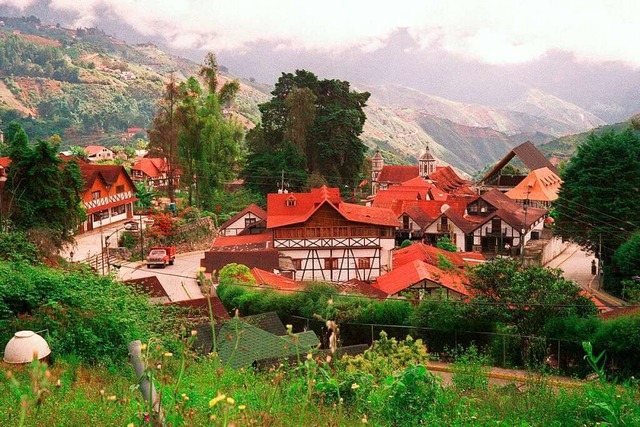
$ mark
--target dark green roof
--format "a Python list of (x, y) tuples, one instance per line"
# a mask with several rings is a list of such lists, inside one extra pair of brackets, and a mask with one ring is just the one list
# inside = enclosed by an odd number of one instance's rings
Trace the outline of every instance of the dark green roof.
[(298, 339), (290, 336), (278, 336), (258, 328), (235, 318), (226, 322), (222, 327), (218, 336), (218, 355), (224, 366), (235, 368), (249, 367), (262, 360), (288, 358), (299, 354), (302, 359), (308, 352), (316, 350), (320, 342), (313, 330), (293, 335)]

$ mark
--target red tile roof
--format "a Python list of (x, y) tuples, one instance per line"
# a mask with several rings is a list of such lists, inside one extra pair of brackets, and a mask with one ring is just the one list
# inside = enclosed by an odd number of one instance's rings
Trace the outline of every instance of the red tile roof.
[(342, 216), (349, 221), (378, 225), (395, 227), (398, 225), (396, 215), (389, 209), (362, 206), (343, 202), (340, 197), (339, 189), (324, 186), (307, 193), (298, 193), (268, 194), (267, 199), (267, 228), (275, 228), (288, 225), (302, 223), (312, 217), (315, 212), (323, 206), (327, 205), (334, 209)]
[(106, 148), (105, 146), (97, 145), (89, 145), (85, 147), (84, 148), (84, 149), (89, 157), (90, 156), (96, 155)]
[(422, 243), (416, 243), (404, 248), (393, 250), (393, 267), (394, 269), (417, 260), (425, 262), (432, 265), (437, 266), (438, 262), (438, 255), (443, 256), (455, 266), (461, 268), (476, 261), (485, 261), (484, 255), (478, 253), (464, 252), (449, 252), (433, 246)]
[(380, 173), (377, 178), (378, 183), (401, 183), (409, 180), (418, 176), (419, 176), (419, 166), (405, 166), (385, 165)]
[(10, 157), (0, 157), (0, 167), (2, 167), (6, 168), (11, 164), (11, 160)]
[(433, 181), (437, 187), (447, 193), (454, 194), (452, 193), (467, 194), (475, 194), (469, 187), (472, 183), (458, 176), (456, 172), (449, 166), (438, 166), (435, 172), (429, 175), (429, 179)]
[(550, 202), (558, 199), (558, 194), (562, 181), (559, 176), (548, 168), (544, 167), (530, 172), (528, 176), (523, 179), (517, 186), (507, 192), (505, 195), (514, 200), (529, 200), (545, 202)]
[(422, 281), (430, 281), (464, 296), (469, 296), (470, 294), (466, 288), (464, 283), (466, 279), (462, 274), (443, 271), (437, 267), (418, 260), (414, 260), (377, 278), (377, 282), (373, 286), (390, 295), (396, 294)]
[(135, 187), (130, 177), (123, 166), (115, 165), (103, 165), (91, 164), (83, 162), (78, 162), (79, 164), (81, 173), (85, 182), (85, 191), (91, 187), (96, 178), (102, 179), (109, 186), (114, 184), (118, 179), (122, 173), (128, 181), (132, 189)]
[(516, 156), (518, 157), (527, 169), (532, 170), (546, 167), (555, 173), (559, 173), (556, 168), (532, 142), (526, 140), (526, 142), (514, 148), (508, 153), (490, 170), (486, 174), (478, 183), (485, 183), (492, 180), (498, 173), (501, 170)]
[(164, 297), (169, 298), (169, 296), (157, 277), (158, 276), (149, 276), (145, 277), (127, 280), (122, 283), (134, 286), (151, 297)]
[(257, 268), (252, 268), (250, 271), (255, 280), (256, 280), (257, 286), (261, 286), (267, 288), (280, 291), (293, 291), (302, 289), (302, 285), (292, 279)]
[(167, 172), (168, 168), (166, 163), (163, 158), (142, 158), (137, 162), (133, 165), (131, 169), (143, 172), (146, 175), (151, 178), (156, 178)]
[[(168, 306), (175, 306), (193, 310), (198, 316), (209, 317), (209, 304), (206, 297), (201, 298), (184, 300), (166, 303), (163, 305)], [(225, 307), (217, 296), (210, 297), (212, 310), (214, 318), (221, 320), (222, 319), (229, 319), (230, 317)]]

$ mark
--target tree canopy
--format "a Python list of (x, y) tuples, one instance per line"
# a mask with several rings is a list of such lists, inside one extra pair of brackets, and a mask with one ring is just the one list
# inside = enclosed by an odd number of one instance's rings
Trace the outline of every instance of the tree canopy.
[(259, 106), (262, 116), (262, 124), (251, 131), (247, 140), (249, 154), (243, 174), (249, 187), (265, 192), (275, 191), (281, 178), (281, 171), (285, 170), (285, 179), (292, 190), (299, 190), (305, 187), (308, 176), (319, 174), (330, 185), (352, 185), (358, 182), (364, 159), (366, 148), (358, 137), (362, 132), (366, 117), (363, 111), (370, 94), (351, 91), (349, 82), (337, 80), (320, 80), (310, 71), (298, 70), (294, 73), (283, 73), (272, 92), (273, 99)]
[(549, 319), (568, 316), (596, 314), (597, 310), (591, 300), (584, 296), (580, 288), (573, 282), (563, 278), (561, 270), (534, 266), (524, 267), (515, 260), (504, 258), (476, 266), (469, 270), (468, 278), (476, 294), (474, 302), (487, 302), (486, 308), (489, 317), (515, 326), (521, 335), (536, 335)]
[(640, 202), (640, 137), (630, 129), (620, 133), (606, 132), (600, 135), (591, 134), (586, 142), (579, 146), (576, 155), (570, 160), (565, 169), (562, 178), (564, 182), (560, 190), (558, 199), (554, 204), (556, 219), (556, 230), (563, 238), (571, 240), (599, 255), (605, 266), (609, 265), (616, 250), (640, 228), (640, 212), (637, 207)]
[(12, 124), (12, 138), (9, 142), (9, 153), (11, 160), (5, 189), (7, 204), (6, 209), (10, 223), (18, 230), (30, 230), (40, 228), (45, 228), (55, 231), (59, 239), (58, 246), (72, 238), (72, 233), (86, 217), (82, 202), (81, 194), (83, 183), (78, 163), (74, 161), (63, 161), (58, 155), (59, 143), (54, 142), (60, 139), (40, 140), (34, 145), (30, 145), (25, 132), (19, 125)]
[[(215, 204), (215, 193), (221, 189), (224, 183), (232, 179), (236, 173), (235, 169), (240, 157), (240, 145), (244, 137), (242, 126), (235, 119), (225, 117), (221, 108), (232, 102), (239, 89), (238, 81), (227, 82), (218, 89), (218, 66), (214, 55), (209, 52), (200, 71), (207, 90), (203, 90), (196, 78), (192, 77), (177, 85), (172, 78), (162, 100), (152, 128), (149, 132), (150, 149), (165, 154), (170, 162), (169, 170), (175, 172), (178, 168), (182, 168), (182, 181), (187, 187), (189, 203), (205, 209), (212, 209)], [(174, 189), (169, 187), (170, 198)]]

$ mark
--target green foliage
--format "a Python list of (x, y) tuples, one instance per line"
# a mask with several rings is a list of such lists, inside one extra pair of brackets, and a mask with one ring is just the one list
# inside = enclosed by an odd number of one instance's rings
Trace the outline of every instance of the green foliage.
[(447, 258), (443, 255), (438, 253), (437, 258), (437, 267), (442, 270), (445, 271), (456, 271), (457, 269), (453, 263)]
[(25, 41), (17, 35), (11, 35), (0, 42), (0, 68), (7, 74), (25, 75), (31, 77), (46, 77), (61, 81), (72, 82), (79, 82), (79, 69), (68, 62), (64, 56), (63, 52), (57, 47), (45, 47), (30, 43)]
[(412, 365), (406, 367), (403, 371), (386, 379), (380, 392), (381, 399), (384, 403), (382, 407), (382, 416), (394, 425), (418, 425), (424, 423), (430, 415), (425, 409), (434, 405), (439, 392), (440, 384), (439, 380), (422, 365)]
[(353, 372), (358, 371), (366, 375), (371, 375), (378, 378), (383, 378), (398, 372), (410, 365), (428, 364), (429, 357), (426, 347), (420, 339), (414, 340), (411, 336), (407, 336), (405, 340), (398, 341), (394, 338), (389, 339), (387, 333), (382, 331), (379, 339), (374, 342), (371, 348), (367, 350), (361, 355), (343, 358), (341, 364), (347, 372)]
[(291, 191), (299, 191), (306, 185), (308, 175), (319, 174), (332, 186), (351, 185), (358, 182), (363, 165), (366, 148), (359, 138), (366, 118), (363, 111), (370, 94), (351, 91), (349, 82), (337, 80), (320, 80), (310, 71), (298, 70), (294, 73), (283, 73), (272, 92), (273, 97), (270, 101), (259, 106), (262, 116), (262, 124), (251, 131), (247, 139), (249, 152), (246, 166), (242, 174), (250, 188), (267, 192), (276, 192), (281, 170), (286, 171), (286, 180)]
[(479, 265), (469, 270), (468, 276), (476, 294), (475, 301), (497, 303), (486, 306), (487, 314), (494, 319), (516, 326), (521, 335), (535, 335), (550, 320), (557, 317), (566, 317), (574, 315), (585, 316), (594, 315), (598, 312), (590, 299), (582, 295), (581, 289), (574, 283), (563, 278), (561, 271), (534, 266), (526, 267), (511, 259), (496, 259), (491, 262)]
[(129, 249), (134, 249), (138, 241), (137, 234), (131, 231), (123, 231), (120, 235), (118, 245), (119, 247), (123, 247)]
[(487, 366), (490, 362), (488, 357), (484, 356), (474, 344), (466, 349), (459, 347), (452, 352), (455, 360), (453, 367), (452, 382), (455, 387), (462, 392), (473, 391), (486, 391), (488, 387), (488, 379), (487, 375), (489, 370)]
[(136, 190), (136, 196), (138, 199), (136, 202), (136, 207), (143, 209), (150, 209), (153, 205), (153, 199), (159, 194), (145, 184), (147, 183), (143, 181), (137, 181), (134, 183)]
[(640, 232), (638, 232), (633, 235), (616, 250), (613, 257), (616, 266), (617, 266), (620, 277), (627, 279), (630, 279), (634, 276), (640, 276)]
[[(634, 196), (640, 186), (640, 137), (629, 128), (621, 133), (607, 132), (600, 134), (592, 133), (586, 141), (578, 147), (577, 152), (567, 166), (562, 177), (564, 181), (554, 206), (556, 211), (556, 230), (563, 238), (571, 240), (596, 253), (602, 248), (601, 258), (607, 267), (613, 258), (615, 252), (640, 226), (640, 215), (637, 208), (638, 198)], [(604, 281), (613, 291), (620, 291), (619, 279), (611, 280)], [(608, 276), (615, 270), (607, 268), (604, 274)]]
[(37, 247), (29, 241), (28, 237), (24, 232), (0, 232), (0, 259), (11, 262), (17, 262), (24, 261), (33, 264), (38, 263), (40, 259), (40, 254)]
[(255, 280), (251, 274), (249, 268), (242, 264), (230, 263), (221, 269), (219, 273), (219, 282), (221, 286), (236, 284), (234, 283), (249, 284), (255, 284)]
[(10, 153), (11, 163), (5, 188), (8, 194), (8, 208), (9, 218), (18, 230), (28, 230), (34, 228), (48, 228), (57, 232), (62, 242), (71, 240), (73, 232), (86, 217), (81, 198), (83, 183), (78, 163), (74, 161), (65, 162), (58, 157), (58, 145), (48, 141), (41, 140), (33, 147), (29, 146), (28, 139), (22, 127), (18, 125), (10, 144)]
[(23, 263), (10, 263), (0, 262), (0, 336), (2, 342), (7, 342), (16, 330), (48, 330), (47, 340), (52, 350), (52, 356), (73, 355), (88, 363), (121, 361), (127, 354), (127, 344), (130, 340), (148, 337), (154, 324), (160, 323), (160, 314), (157, 308), (151, 305), (145, 296), (139, 296), (128, 286), (115, 282), (110, 277), (100, 277), (85, 271), (66, 272), (42, 266), (29, 266)]
[(263, 208), (266, 207), (266, 199), (264, 194), (255, 192), (245, 188), (243, 188), (237, 191), (231, 192), (223, 190), (216, 190), (214, 194), (213, 201), (214, 211), (209, 215), (215, 215), (219, 225), (226, 221), (233, 216), (251, 204), (255, 204)]
[(457, 246), (451, 242), (450, 237), (445, 235), (438, 239), (436, 243), (436, 246), (441, 249), (451, 252), (456, 252), (457, 250)]

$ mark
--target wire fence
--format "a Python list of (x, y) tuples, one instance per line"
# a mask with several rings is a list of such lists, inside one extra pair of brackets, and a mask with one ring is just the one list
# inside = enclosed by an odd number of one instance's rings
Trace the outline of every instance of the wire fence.
[[(361, 344), (370, 345), (380, 337), (380, 333), (384, 331), (388, 337), (403, 340), (409, 335), (414, 339), (421, 339), (434, 359), (446, 362), (453, 362), (455, 355), (459, 350), (475, 346), (490, 359), (490, 363), (494, 366), (504, 368), (555, 369), (564, 374), (585, 375), (591, 372), (589, 365), (584, 359), (584, 352), (581, 342), (533, 336), (494, 332), (464, 331), (443, 331), (425, 327), (359, 323), (341, 323), (339, 339), (342, 346)], [(328, 331), (323, 320), (290, 315), (286, 317), (287, 323), (292, 324), (295, 330), (312, 330), (319, 336), (324, 348), (328, 343)]]

